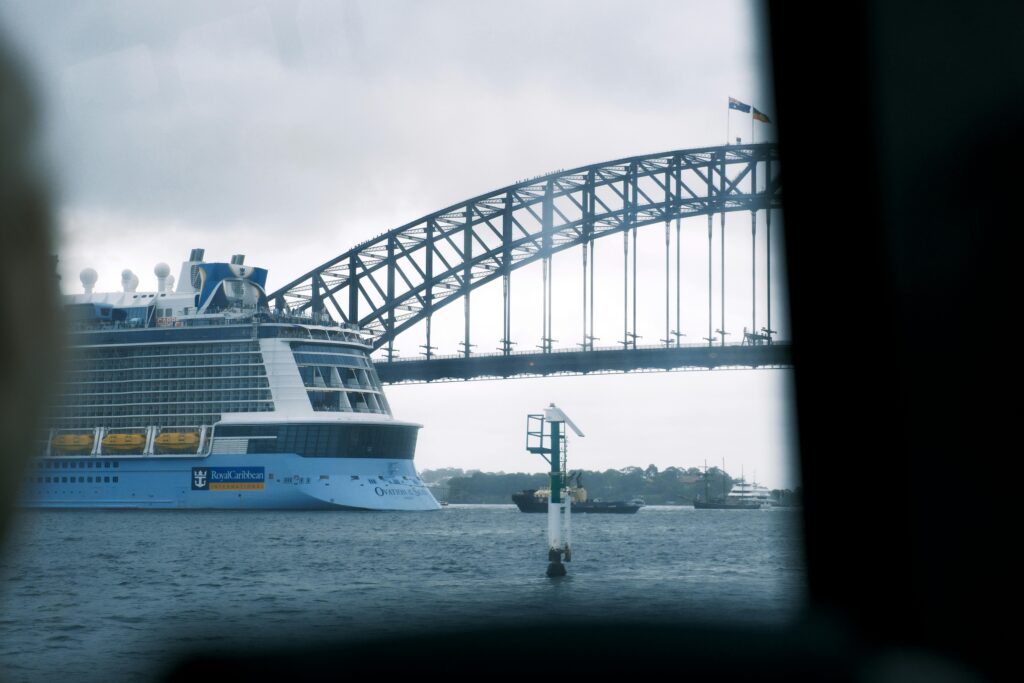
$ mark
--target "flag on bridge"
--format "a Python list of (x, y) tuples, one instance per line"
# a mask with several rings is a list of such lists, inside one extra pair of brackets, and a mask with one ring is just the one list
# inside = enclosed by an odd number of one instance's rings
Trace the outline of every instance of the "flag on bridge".
[(734, 109), (740, 111), (744, 113), (750, 113), (751, 109), (750, 105), (743, 103), (736, 99), (729, 96), (729, 100), (728, 109)]
[(753, 109), (753, 119), (759, 121), (766, 123), (771, 123), (770, 119), (765, 113), (758, 111), (755, 106)]

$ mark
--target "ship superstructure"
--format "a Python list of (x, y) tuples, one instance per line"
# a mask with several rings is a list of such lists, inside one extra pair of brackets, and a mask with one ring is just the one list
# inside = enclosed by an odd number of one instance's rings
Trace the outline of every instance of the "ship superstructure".
[(726, 498), (726, 503), (736, 506), (755, 506), (759, 508), (768, 508), (773, 506), (769, 490), (756, 482), (752, 484), (742, 478), (735, 482), (732, 488)]
[(95, 293), (96, 272), (86, 268), (81, 277), (85, 292), (65, 297), (71, 325), (68, 375), (30, 474), (25, 504), (40, 507), (120, 507), (428, 510), (440, 507), (416, 473), (412, 462), (419, 425), (395, 420), (369, 357), (370, 343), (359, 328), (268, 309), (264, 288), (267, 271), (244, 264), (241, 254), (224, 263), (203, 261), (203, 250), (196, 249), (182, 266), (176, 287), (167, 264), (156, 265), (157, 291), (138, 292), (138, 278), (128, 270), (122, 273), (122, 292)]

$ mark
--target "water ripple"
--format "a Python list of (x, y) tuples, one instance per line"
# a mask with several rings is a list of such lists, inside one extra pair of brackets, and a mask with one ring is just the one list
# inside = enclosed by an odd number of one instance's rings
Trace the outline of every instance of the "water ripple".
[(778, 511), (737, 514), (681, 508), (649, 510), (630, 516), (579, 515), (573, 519), (574, 557), (564, 580), (546, 580), (545, 521), (541, 515), (523, 515), (510, 506), (453, 506), (441, 512), (421, 515), (292, 513), (41, 511), (27, 514), (0, 568), (0, 645), (0, 679), (108, 681), (116, 670), (118, 680), (147, 678), (178, 652), (216, 647), (296, 644), (433, 629), (459, 623), (511, 623), (554, 605), (555, 614), (568, 619), (595, 616), (756, 620), (779, 623), (796, 615), (804, 601), (804, 571), (795, 513)]

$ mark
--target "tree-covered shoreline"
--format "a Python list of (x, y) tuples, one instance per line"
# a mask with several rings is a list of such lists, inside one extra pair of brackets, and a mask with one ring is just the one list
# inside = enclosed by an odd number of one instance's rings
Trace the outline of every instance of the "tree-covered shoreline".
[[(590, 500), (598, 499), (607, 501), (641, 499), (652, 505), (667, 504), (690, 505), (698, 497), (720, 498), (738, 481), (718, 467), (708, 468), (706, 478), (702, 469), (669, 467), (662, 471), (652, 464), (646, 468), (628, 467), (617, 470), (583, 471), (582, 482)], [(421, 477), (434, 491), (439, 500), (459, 504), (510, 504), (512, 494), (524, 489), (538, 489), (547, 488), (550, 476), (545, 472), (523, 473), (465, 471), (456, 467), (422, 471)], [(799, 503), (800, 486), (796, 491), (784, 490), (772, 490), (772, 498), (781, 504), (794, 505)]]

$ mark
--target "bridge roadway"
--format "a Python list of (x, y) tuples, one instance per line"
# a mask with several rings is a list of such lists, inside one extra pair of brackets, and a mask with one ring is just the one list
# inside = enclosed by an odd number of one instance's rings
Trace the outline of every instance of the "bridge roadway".
[(584, 351), (568, 349), (549, 352), (528, 352), (444, 356), (435, 356), (429, 360), (422, 358), (375, 363), (381, 383), (390, 384), (559, 375), (570, 375), (725, 368), (776, 368), (789, 367), (791, 363), (791, 346), (787, 341), (761, 345), (728, 344), (724, 345), (685, 345), (677, 347), (648, 346), (626, 349), (610, 347)]

